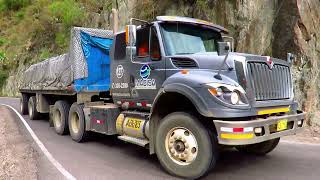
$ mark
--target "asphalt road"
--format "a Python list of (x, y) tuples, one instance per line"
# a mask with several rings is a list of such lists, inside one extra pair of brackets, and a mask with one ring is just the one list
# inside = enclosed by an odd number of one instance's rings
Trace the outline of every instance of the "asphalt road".
[[(30, 121), (28, 117), (24, 116), (30, 126), (53, 156), (57, 160), (74, 176), (78, 179), (175, 179), (163, 171), (156, 157), (149, 155), (147, 150), (131, 144), (125, 143), (111, 136), (94, 135), (94, 139), (86, 143), (80, 144), (72, 141), (70, 136), (58, 136), (45, 120)], [(204, 179), (229, 180), (258, 180), (266, 179), (275, 180), (301, 180), (305, 179), (312, 180), (320, 180), (320, 145), (312, 145), (296, 144), (281, 142), (276, 149), (265, 157), (259, 157), (242, 154), (234, 150), (229, 150), (221, 153), (220, 159), (216, 168), (207, 175)], [(19, 110), (19, 100), (15, 98), (0, 98), (0, 103), (8, 104)]]

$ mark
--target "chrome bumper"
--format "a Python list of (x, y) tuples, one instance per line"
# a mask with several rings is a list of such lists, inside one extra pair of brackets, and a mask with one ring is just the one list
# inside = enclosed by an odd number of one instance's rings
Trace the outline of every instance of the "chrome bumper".
[[(302, 130), (303, 121), (306, 113), (297, 113), (297, 114), (281, 116), (273, 117), (265, 119), (261, 119), (246, 121), (229, 121), (213, 120), (215, 125), (218, 137), (218, 143), (224, 145), (242, 145), (253, 144), (288, 135), (293, 135)], [(280, 131), (275, 131), (274, 129), (277, 125), (278, 121), (283, 120), (287, 120), (288, 129)], [(238, 129), (241, 128), (248, 129), (248, 128), (253, 130), (250, 132), (225, 132), (224, 129), (229, 128), (234, 128)], [(264, 133), (260, 134), (256, 134), (253, 129), (261, 127)], [(302, 125), (298, 127), (298, 121), (302, 121)], [(235, 138), (226, 138), (231, 136)], [(236, 138), (237, 137), (242, 137), (240, 138)]]

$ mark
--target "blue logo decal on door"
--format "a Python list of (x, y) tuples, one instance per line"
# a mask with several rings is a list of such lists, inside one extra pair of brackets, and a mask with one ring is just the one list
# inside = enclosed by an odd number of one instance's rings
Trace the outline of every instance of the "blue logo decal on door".
[(149, 65), (146, 64), (144, 65), (140, 68), (140, 74), (141, 78), (146, 79), (149, 77), (151, 70), (151, 69)]

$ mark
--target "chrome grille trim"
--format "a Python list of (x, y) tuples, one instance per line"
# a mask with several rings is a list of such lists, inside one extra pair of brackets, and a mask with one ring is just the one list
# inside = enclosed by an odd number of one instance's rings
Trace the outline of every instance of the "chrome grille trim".
[(247, 75), (248, 81), (251, 85), (255, 96), (255, 101), (275, 100), (286, 99), (290, 99), (292, 95), (291, 91), (292, 89), (292, 85), (290, 71), (289, 67), (284, 65), (278, 64), (274, 64), (271, 70), (268, 65), (264, 62), (247, 62)]

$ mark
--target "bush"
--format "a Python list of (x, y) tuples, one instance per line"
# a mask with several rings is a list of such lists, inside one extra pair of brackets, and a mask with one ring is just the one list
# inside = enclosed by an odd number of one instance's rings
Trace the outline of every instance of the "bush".
[(4, 38), (0, 37), (0, 46), (4, 45), (6, 41), (5, 40)]
[(1, 3), (0, 7), (1, 7), (6, 10), (18, 10), (30, 4), (30, 0), (2, 0), (0, 3)]
[(69, 39), (70, 39), (69, 37), (69, 33), (67, 32), (57, 32), (55, 35), (55, 43), (60, 47), (58, 48), (66, 49), (68, 47)]
[(25, 12), (21, 10), (19, 10), (15, 15), (15, 16), (17, 19), (18, 20), (22, 20), (24, 17), (25, 16)]
[(0, 51), (0, 63), (4, 61), (5, 59), (5, 53)]
[(5, 71), (0, 71), (0, 90), (2, 88), (5, 82), (8, 77), (8, 73)]
[(39, 59), (42, 60), (49, 58), (52, 54), (50, 53), (49, 49), (45, 48), (43, 48), (40, 50), (40, 54)]
[(57, 1), (52, 3), (49, 7), (49, 8), (55, 19), (63, 23), (67, 28), (72, 26), (81, 24), (81, 22), (85, 19), (84, 15), (85, 16), (84, 10), (80, 7), (80, 5), (73, 0), (65, 0), (61, 1)]

